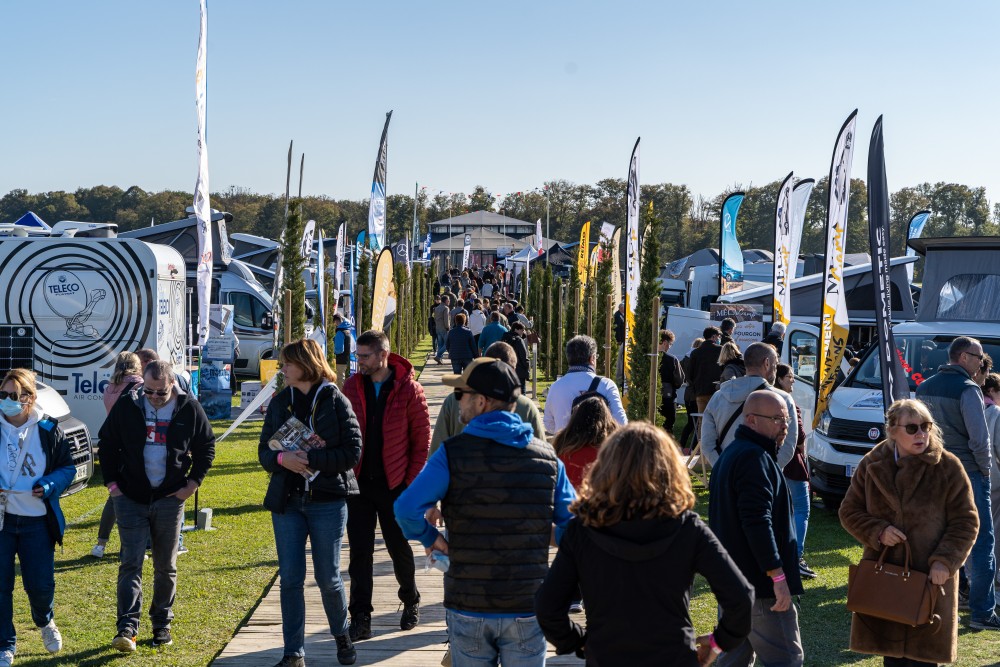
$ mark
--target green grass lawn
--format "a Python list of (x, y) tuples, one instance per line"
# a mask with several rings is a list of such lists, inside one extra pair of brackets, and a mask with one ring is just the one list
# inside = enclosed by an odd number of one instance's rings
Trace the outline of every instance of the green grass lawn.
[[(191, 552), (178, 557), (178, 590), (172, 626), (175, 644), (157, 651), (150, 646), (151, 630), (147, 616), (153, 575), (151, 560), (147, 560), (143, 575), (144, 605), (137, 653), (125, 657), (109, 647), (116, 630), (116, 585), (119, 545), (117, 528), (112, 534), (104, 560), (96, 560), (88, 554), (96, 539), (97, 526), (107, 494), (98, 475), (87, 489), (63, 500), (62, 505), (69, 525), (62, 550), (56, 550), (55, 617), (64, 638), (64, 650), (54, 658), (46, 652), (30, 618), (27, 599), (18, 582), (14, 591), (15, 623), (19, 637), (16, 665), (206, 665), (225, 646), (276, 576), (277, 559), (269, 515), (261, 505), (268, 477), (258, 464), (256, 454), (260, 421), (246, 423), (218, 446), (215, 462), (200, 492), (200, 506), (214, 508), (213, 532), (185, 532), (185, 542)], [(187, 522), (193, 523), (193, 498), (187, 502)], [(217, 422), (212, 425), (220, 436), (227, 423)]]

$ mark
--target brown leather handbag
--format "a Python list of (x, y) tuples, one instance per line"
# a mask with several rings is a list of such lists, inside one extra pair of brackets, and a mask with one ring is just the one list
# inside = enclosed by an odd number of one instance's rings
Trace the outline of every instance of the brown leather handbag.
[(940, 621), (940, 617), (934, 613), (936, 593), (944, 597), (944, 588), (931, 584), (928, 574), (910, 569), (911, 551), (908, 542), (903, 542), (906, 551), (905, 562), (903, 566), (884, 563), (890, 547), (885, 546), (877, 560), (864, 559), (849, 568), (847, 607), (850, 612), (916, 627)]

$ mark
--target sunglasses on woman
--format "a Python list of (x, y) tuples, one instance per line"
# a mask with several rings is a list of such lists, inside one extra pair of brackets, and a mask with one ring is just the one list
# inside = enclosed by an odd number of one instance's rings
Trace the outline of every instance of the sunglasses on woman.
[(14, 401), (19, 402), (26, 402), (30, 399), (30, 395), (25, 393), (20, 395), (18, 392), (12, 392), (0, 391), (0, 401), (8, 398)]
[(920, 424), (912, 424), (900, 425), (908, 435), (915, 435), (918, 431), (918, 430), (924, 433), (929, 433), (934, 424), (931, 422), (924, 422)]
[(161, 390), (155, 390), (148, 388), (143, 387), (143, 393), (148, 396), (157, 395), (155, 396), (164, 397), (170, 394), (171, 389)]

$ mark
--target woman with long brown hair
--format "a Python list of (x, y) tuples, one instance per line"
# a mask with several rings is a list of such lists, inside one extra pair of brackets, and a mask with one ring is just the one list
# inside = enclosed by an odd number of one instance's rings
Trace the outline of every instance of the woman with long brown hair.
[[(721, 650), (737, 646), (751, 629), (752, 588), (709, 529), (692, 510), (695, 502), (688, 472), (680, 458), (676, 443), (662, 430), (646, 422), (634, 422), (614, 432), (602, 446), (579, 491), (578, 499), (569, 507), (574, 516), (562, 538), (558, 554), (536, 596), (536, 615), (545, 635), (560, 655), (574, 652), (590, 666), (621, 665), (637, 667), (669, 664), (684, 667), (710, 664)], [(688, 608), (694, 573), (705, 576), (717, 599), (722, 613), (715, 631), (696, 640)], [(586, 600), (587, 631), (569, 620), (567, 609), (579, 585)]]
[[(347, 496), (359, 494), (353, 469), (360, 459), (362, 444), (360, 426), (348, 400), (335, 385), (335, 375), (318, 343), (311, 339), (303, 339), (284, 345), (279, 358), (286, 387), (271, 400), (261, 432), (257, 454), (262, 467), (271, 474), (263, 505), (271, 512), (277, 548), (284, 655), (276, 667), (304, 667), (306, 608), (304, 594), (306, 567), (306, 540), (310, 543), (315, 576), (330, 629), (336, 640), (338, 660), (342, 665), (354, 664), (356, 653), (348, 633), (346, 598), (340, 569), (341, 545), (347, 517)], [(274, 451), (269, 441), (293, 416), (323, 441), (308, 449)]]
[(572, 408), (570, 419), (565, 428), (556, 435), (552, 442), (556, 454), (563, 462), (571, 484), (575, 489), (579, 489), (583, 481), (586, 470), (596, 459), (601, 444), (619, 425), (613, 418), (603, 398), (591, 396), (585, 399)]

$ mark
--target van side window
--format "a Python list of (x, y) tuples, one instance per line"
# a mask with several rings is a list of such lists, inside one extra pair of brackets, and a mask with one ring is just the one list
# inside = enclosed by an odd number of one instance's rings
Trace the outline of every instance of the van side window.
[(266, 311), (264, 305), (248, 293), (242, 292), (229, 292), (227, 296), (229, 302), (234, 308), (234, 325), (247, 328), (262, 328), (263, 315)]
[(806, 382), (815, 386), (815, 380), (818, 369), (817, 353), (818, 349), (818, 337), (805, 331), (793, 331), (788, 342), (790, 346), (790, 358), (792, 369), (798, 380)]

